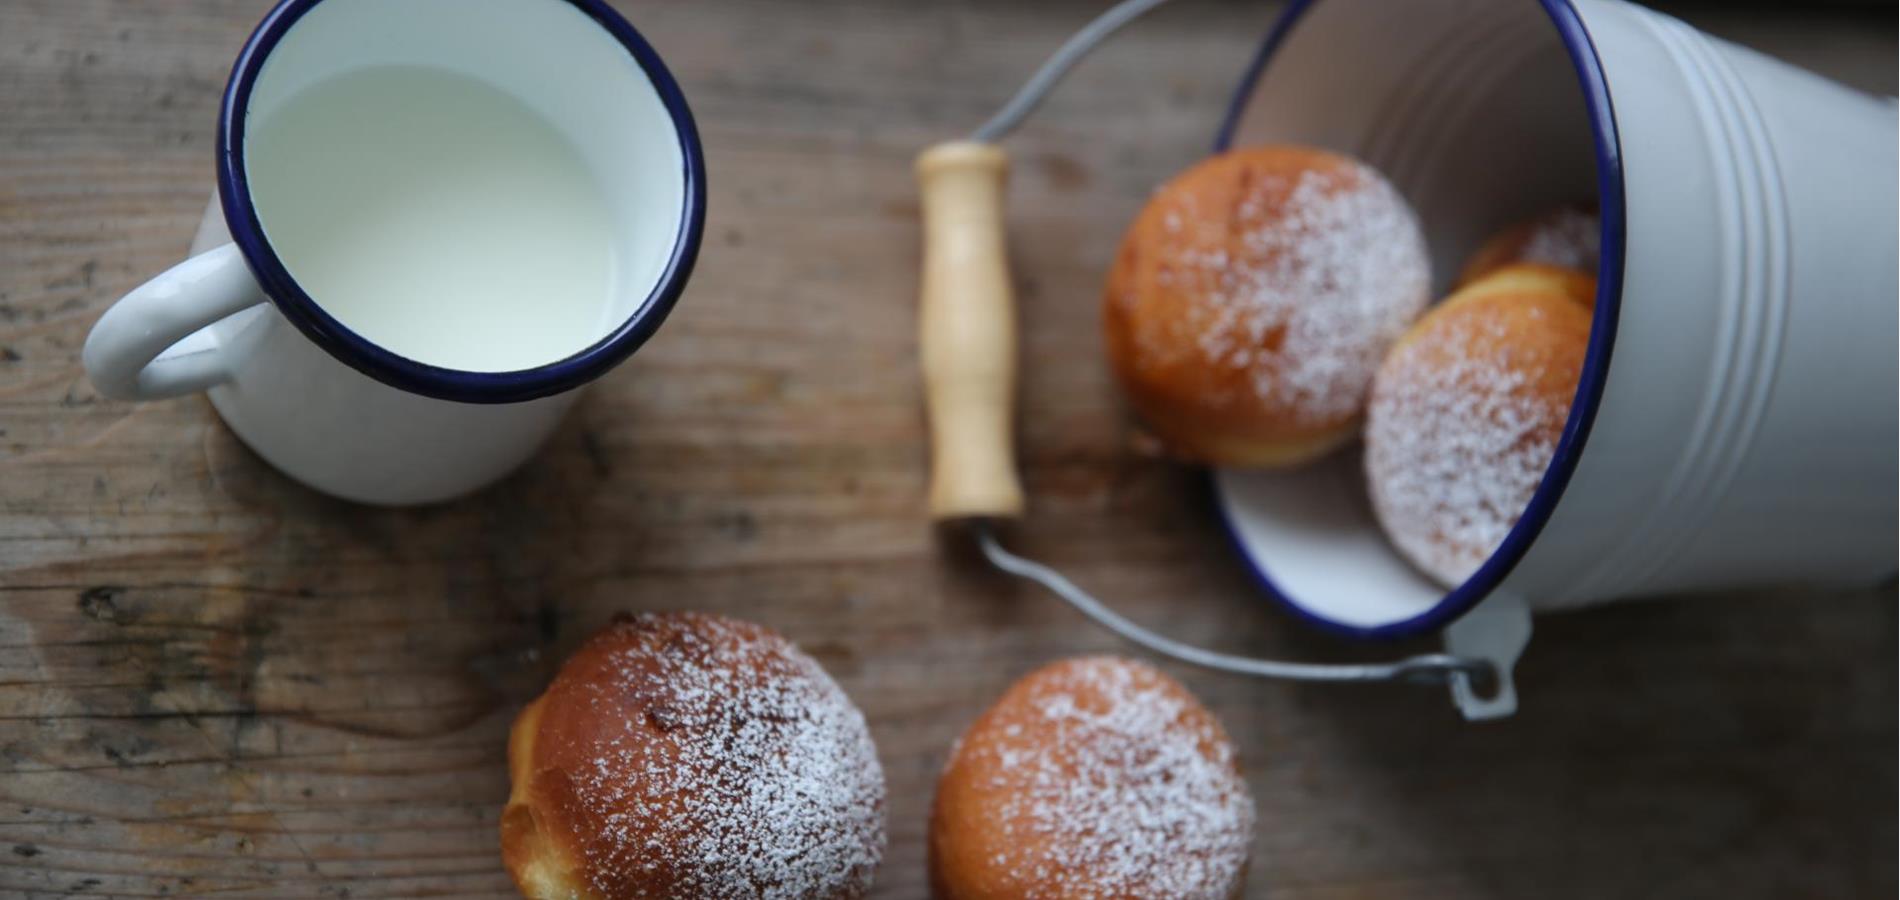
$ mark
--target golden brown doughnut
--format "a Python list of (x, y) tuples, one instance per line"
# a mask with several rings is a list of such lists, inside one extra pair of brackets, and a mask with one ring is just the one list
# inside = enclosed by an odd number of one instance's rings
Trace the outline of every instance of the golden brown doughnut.
[(1553, 456), (1577, 388), (1591, 327), (1589, 308), (1577, 300), (1578, 282), (1556, 269), (1516, 265), (1462, 289), (1423, 318), (1392, 350), (1374, 381), (1365, 436), (1365, 464), (1374, 512), (1394, 546), (1414, 565), (1448, 587), (1463, 582), (1486, 560), (1521, 516)]
[(676, 613), (619, 619), (590, 638), (570, 658), (542, 696), (520, 713), (509, 738), (509, 767), (514, 787), (500, 823), (504, 862), (523, 894), (535, 900), (618, 900), (639, 897), (856, 899), (865, 895), (885, 844), (883, 775), (862, 715), (819, 665), (775, 632), (760, 626), (712, 615)]
[(955, 748), (940, 779), (930, 822), (930, 865), (934, 896), (941, 900), (1208, 898), (1214, 900), (1239, 896), (1250, 848), (1255, 809), (1230, 740), (1218, 721), (1185, 688), (1149, 665), (1125, 659), (1093, 657), (1058, 662), (1025, 676), (972, 725)]
[(1185, 459), (1227, 466), (1282, 466), (1311, 460), (1354, 436), (1371, 378), (1386, 350), (1403, 333), (1429, 300), (1430, 270), (1425, 243), (1414, 212), (1377, 171), (1348, 157), (1304, 147), (1272, 146), (1223, 153), (1195, 166), (1161, 187), (1130, 227), (1109, 276), (1104, 305), (1108, 356), (1129, 403), (1170, 452)]
[(1476, 293), (1527, 290), (1533, 291), (1555, 289), (1588, 310), (1594, 310), (1597, 281), (1595, 277), (1580, 270), (1538, 263), (1517, 262), (1494, 269), (1479, 281), (1456, 290), (1455, 295), (1470, 295)]
[(1595, 276), (1600, 258), (1600, 219), (1594, 206), (1570, 205), (1551, 210), (1532, 218), (1515, 224), (1490, 238), (1470, 257), (1461, 273), (1458, 283), (1460, 287), (1470, 284), (1505, 266), (1522, 262), (1536, 263), (1573, 269)]

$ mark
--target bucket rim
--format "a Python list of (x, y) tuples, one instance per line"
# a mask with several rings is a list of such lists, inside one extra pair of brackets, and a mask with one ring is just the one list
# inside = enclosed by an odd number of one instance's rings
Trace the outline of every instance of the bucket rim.
[[(1620, 137), (1611, 95), (1600, 56), (1573, 0), (1539, 0), (1571, 61), (1590, 122), (1596, 166), (1601, 245), (1592, 326), (1577, 390), (1553, 458), (1520, 518), (1478, 570), (1426, 610), (1404, 619), (1368, 627), (1332, 619), (1299, 602), (1276, 584), (1264, 563), (1251, 555), (1234, 517), (1227, 494), (1217, 487), (1214, 468), (1206, 471), (1222, 528), (1247, 571), (1268, 597), (1299, 619), (1323, 631), (1355, 639), (1384, 640), (1413, 637), (1434, 632), (1470, 612), (1495, 591), (1518, 564), (1548, 522), (1574, 474), (1601, 404), (1610, 366), (1621, 302), (1627, 237), (1627, 212)], [(1228, 151), (1270, 58), (1318, 0), (1293, 0), (1274, 22), (1235, 90), (1214, 141), (1213, 153)]]

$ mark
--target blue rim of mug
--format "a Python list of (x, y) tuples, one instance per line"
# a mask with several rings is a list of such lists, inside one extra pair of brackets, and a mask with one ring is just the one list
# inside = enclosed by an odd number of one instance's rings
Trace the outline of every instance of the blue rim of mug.
[(302, 289), (270, 245), (253, 204), (245, 172), (244, 139), (249, 100), (263, 64), (300, 18), (324, 0), (282, 0), (257, 26), (238, 57), (224, 93), (219, 124), (217, 174), (223, 212), (231, 235), (265, 292), (285, 318), (331, 356), (370, 377), (401, 390), (438, 399), (471, 403), (514, 403), (561, 393), (593, 381), (630, 355), (656, 332), (679, 299), (698, 257), (705, 220), (706, 178), (702, 147), (694, 120), (680, 87), (653, 47), (621, 16), (601, 0), (562, 0), (586, 15), (621, 44), (646, 74), (670, 117), (680, 143), (684, 184), (680, 222), (670, 257), (652, 289), (635, 310), (609, 334), (568, 357), (533, 368), (498, 372), (467, 371), (431, 365), (389, 351), (356, 333), (331, 316)]
[[(1263, 561), (1253, 557), (1236, 524), (1225, 493), (1215, 487), (1216, 506), (1230, 542), (1264, 593), (1302, 620), (1326, 632), (1357, 639), (1400, 639), (1433, 632), (1463, 616), (1491, 594), (1517, 565), (1547, 523), (1574, 472), (1598, 412), (1608, 374), (1618, 320), (1626, 250), (1626, 205), (1620, 139), (1610, 93), (1595, 45), (1571, 0), (1539, 0), (1569, 55), (1585, 99), (1594, 142), (1602, 249), (1592, 327), (1578, 388), (1555, 454), (1524, 512), (1502, 542), (1476, 572), (1425, 611), (1399, 621), (1373, 626), (1354, 625), (1325, 616), (1302, 604), (1276, 585)], [(1281, 13), (1243, 76), (1216, 137), (1214, 152), (1228, 150), (1268, 60), (1316, 0), (1295, 0)]]

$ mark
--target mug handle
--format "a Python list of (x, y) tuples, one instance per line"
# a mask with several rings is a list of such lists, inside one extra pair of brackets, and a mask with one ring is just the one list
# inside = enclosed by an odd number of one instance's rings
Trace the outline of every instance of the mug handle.
[(186, 337), (215, 322), (266, 300), (236, 244), (228, 243), (185, 260), (130, 292), (111, 306), (90, 331), (82, 352), (83, 367), (99, 392), (110, 399), (138, 401), (156, 400), (202, 391), (228, 380), (231, 374), (222, 351), (216, 348), (159, 359), (160, 355)]

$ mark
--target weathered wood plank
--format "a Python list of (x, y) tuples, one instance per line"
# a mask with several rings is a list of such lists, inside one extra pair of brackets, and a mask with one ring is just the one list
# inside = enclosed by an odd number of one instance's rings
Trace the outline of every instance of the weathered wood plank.
[[(694, 102), (711, 154), (712, 211), (706, 252), (689, 296), (660, 338), (596, 387), (544, 453), (511, 480), (474, 499), (424, 511), (363, 510), (310, 494), (258, 463), (196, 398), (135, 408), (98, 399), (76, 364), (86, 327), (111, 300), (182, 253), (205, 202), (217, 91), (263, 0), (16, 0), (0, 5), (0, 895), (509, 896), (494, 844), (506, 724), (565, 652), (613, 611), (697, 607), (771, 622), (816, 654), (867, 711), (890, 779), (892, 844), (879, 895), (922, 897), (924, 816), (948, 742), (1017, 674), (1058, 655), (1120, 649), (1056, 604), (984, 572), (921, 520), (924, 444), (912, 345), (917, 237), (910, 157), (920, 146), (975, 124), (1097, 3), (624, 2), (676, 69)], [(1895, 892), (1895, 599), (1890, 587), (1858, 593), (1769, 592), (1612, 609), (1547, 621), (1521, 676), (1529, 706), (1516, 721), (1480, 729), (1459, 724), (1441, 698), (1413, 690), (1280, 687), (1180, 672), (1239, 738), (1263, 813), (1252, 887), (1290, 898), (1521, 896), (1877, 896)], [(1262, 606), (1216, 532), (1199, 478), (1133, 454), (1097, 347), (1096, 294), (1116, 237), (1151, 185), (1202, 151), (1231, 84), (1273, 9), (1253, 3), (1181, 2), (1112, 44), (1015, 139), (1014, 246), (1025, 302), (1024, 467), (1035, 510), (1013, 539), (1150, 623), (1225, 649), (1341, 659), (1363, 651), (1308, 634)], [(1876, 90), (1893, 90), (1894, 30), (1878, 13), (1807, 17), (1688, 8), (1692, 20)]]

